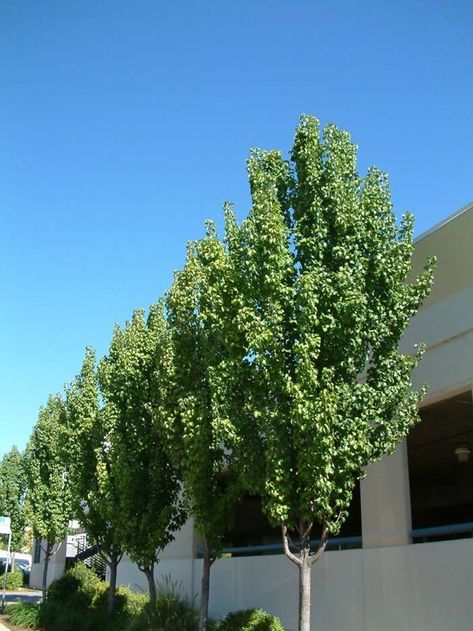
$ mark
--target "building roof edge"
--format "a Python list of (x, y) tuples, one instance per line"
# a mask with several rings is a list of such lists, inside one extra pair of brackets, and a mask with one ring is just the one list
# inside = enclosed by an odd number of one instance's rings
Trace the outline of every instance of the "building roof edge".
[(438, 230), (458, 217), (463, 214), (470, 210), (473, 210), (473, 201), (471, 201), (450, 215), (422, 233), (414, 239), (414, 244), (416, 244), (434, 232)]

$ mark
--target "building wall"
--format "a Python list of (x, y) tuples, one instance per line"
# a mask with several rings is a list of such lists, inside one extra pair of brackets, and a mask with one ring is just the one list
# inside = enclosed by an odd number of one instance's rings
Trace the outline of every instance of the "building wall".
[[(473, 600), (471, 596), (471, 587), (473, 560), (473, 539), (354, 550), (326, 552), (312, 571), (312, 631), (470, 631), (473, 617)], [(297, 609), (298, 595), (297, 568), (282, 555), (218, 560), (212, 568), (210, 606), (210, 616), (218, 619), (229, 611), (251, 607), (260, 607), (280, 617), (287, 631), (297, 630)], [(202, 562), (195, 560), (195, 583), (199, 584)]]
[[(165, 548), (159, 557), (159, 562), (155, 568), (155, 577), (158, 583), (162, 583), (167, 577), (171, 577), (172, 580), (186, 596), (191, 597), (195, 594), (194, 577), (195, 539), (194, 534), (193, 520), (189, 519), (183, 527), (176, 535), (175, 540)], [(118, 584), (127, 585), (136, 592), (148, 592), (148, 586), (146, 577), (128, 557), (124, 556), (118, 566), (117, 579)]]
[[(49, 561), (47, 581), (47, 586), (48, 588), (52, 581), (62, 576), (64, 572), (66, 553), (66, 543), (64, 540), (60, 545), (56, 552), (52, 556)], [(44, 563), (44, 552), (41, 550), (41, 561), (38, 563), (33, 563), (31, 567), (30, 580), (30, 587), (40, 589), (42, 588), (42, 583)]]

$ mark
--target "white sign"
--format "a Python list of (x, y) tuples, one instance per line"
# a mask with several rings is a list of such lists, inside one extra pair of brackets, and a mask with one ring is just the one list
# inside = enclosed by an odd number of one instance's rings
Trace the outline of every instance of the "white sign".
[(0, 516), (0, 534), (11, 534), (11, 521), (10, 517), (8, 517)]

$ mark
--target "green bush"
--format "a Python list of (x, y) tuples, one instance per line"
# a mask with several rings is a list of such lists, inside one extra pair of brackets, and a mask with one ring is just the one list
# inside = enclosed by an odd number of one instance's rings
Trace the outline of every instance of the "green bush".
[[(23, 573), (19, 569), (15, 568), (12, 572), (8, 572), (6, 576), (6, 590), (17, 590), (23, 586)], [(2, 579), (3, 581), (3, 576)]]
[[(45, 629), (53, 631), (93, 631), (99, 628), (104, 631), (111, 622), (106, 611), (106, 591), (109, 585), (102, 582), (94, 572), (81, 563), (77, 563), (74, 567), (69, 570), (59, 579), (52, 583), (48, 591), (48, 598), (41, 608), (40, 616), (41, 622)], [(104, 602), (105, 606), (96, 607), (96, 602)]]
[(141, 617), (149, 599), (146, 595), (134, 594), (128, 588), (121, 586), (117, 588), (115, 596), (115, 608), (113, 616), (109, 616), (107, 612), (109, 583), (101, 581), (94, 572), (87, 568), (84, 564), (78, 563), (59, 579), (51, 584), (48, 594), (48, 598), (41, 609), (41, 626), (48, 631), (94, 631), (98, 629), (102, 631), (121, 631), (126, 630), (133, 617)]
[[(199, 625), (199, 613), (191, 602), (183, 595), (182, 584), (178, 582), (173, 582), (169, 576), (157, 583), (157, 599), (155, 615), (151, 615), (148, 595), (137, 596), (141, 599), (141, 610), (139, 614), (132, 617), (125, 631), (198, 631)], [(217, 625), (214, 621), (208, 620), (207, 631), (216, 631)], [(138, 598), (135, 593), (134, 598)]]
[(60, 578), (52, 582), (48, 591), (48, 600), (63, 602), (75, 597), (78, 592), (85, 595), (91, 604), (96, 589), (100, 586), (101, 582), (95, 573), (82, 563), (77, 563)]
[(277, 618), (260, 609), (249, 609), (228, 614), (227, 616), (218, 628), (221, 631), (284, 631), (281, 621)]
[[(122, 586), (118, 586), (115, 593), (115, 604), (114, 609), (117, 614), (124, 614), (130, 616), (141, 614), (149, 599), (147, 595), (143, 594), (137, 594), (131, 591), (128, 587)], [(109, 583), (101, 581), (95, 589), (92, 601), (92, 607), (95, 609), (102, 609), (106, 610), (108, 606), (109, 588)]]
[(37, 629), (40, 625), (40, 604), (36, 603), (34, 604), (19, 602), (21, 603), (8, 606), (6, 612), (12, 624), (29, 629)]

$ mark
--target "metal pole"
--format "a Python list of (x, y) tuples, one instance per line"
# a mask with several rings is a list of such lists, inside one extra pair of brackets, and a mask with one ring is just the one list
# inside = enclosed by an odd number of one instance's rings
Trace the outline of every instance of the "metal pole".
[(2, 600), (1, 609), (2, 613), (4, 612), (5, 604), (6, 579), (7, 576), (8, 566), (10, 559), (11, 537), (11, 531), (8, 536), (8, 549), (7, 556), (5, 564), (5, 569), (3, 577), (3, 585)]

